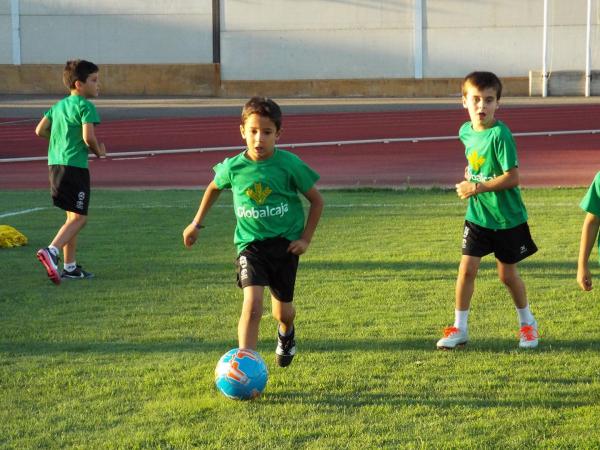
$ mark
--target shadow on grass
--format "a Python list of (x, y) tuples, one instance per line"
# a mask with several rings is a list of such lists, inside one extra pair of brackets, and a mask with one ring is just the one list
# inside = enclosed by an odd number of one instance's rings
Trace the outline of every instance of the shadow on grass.
[[(418, 279), (447, 278), (447, 272), (452, 272), (453, 278), (458, 271), (460, 256), (457, 253), (456, 262), (438, 261), (394, 261), (390, 260), (380, 261), (320, 261), (301, 261), (301, 269), (324, 271), (337, 271), (360, 272), (363, 280), (364, 272), (375, 271), (390, 271), (390, 277), (397, 276), (404, 276), (404, 273), (410, 273), (409, 278)], [(529, 278), (541, 277), (545, 278), (568, 279), (575, 278), (577, 266), (571, 261), (545, 261), (541, 262), (525, 261), (519, 264), (519, 270)], [(489, 270), (496, 271), (496, 263), (490, 256), (481, 262), (480, 271)]]
[[(578, 340), (574, 341), (549, 339), (544, 339), (536, 350), (518, 350), (516, 339), (474, 339), (464, 347), (453, 351), (440, 351), (435, 348), (436, 339), (406, 339), (386, 340), (366, 338), (364, 339), (346, 339), (306, 340), (298, 342), (298, 351), (304, 353), (352, 352), (389, 353), (408, 351), (428, 351), (451, 354), (462, 354), (487, 352), (500, 354), (513, 353), (532, 354), (532, 355), (564, 351), (571, 352), (600, 351), (600, 340)], [(183, 341), (138, 343), (126, 342), (60, 342), (56, 343), (40, 342), (23, 343), (19, 342), (0, 342), (0, 351), (10, 356), (43, 355), (67, 353), (96, 354), (141, 354), (164, 353), (191, 353), (222, 352), (235, 346), (235, 339), (225, 341), (195, 340)], [(275, 342), (271, 339), (263, 339), (259, 345), (259, 351), (264, 352), (274, 348)]]
[(325, 406), (344, 407), (352, 408), (384, 405), (393, 407), (422, 406), (427, 406), (439, 409), (472, 408), (501, 408), (530, 409), (534, 408), (568, 409), (580, 407), (589, 407), (596, 404), (595, 399), (590, 398), (589, 401), (580, 401), (561, 398), (557, 399), (547, 398), (539, 399), (529, 398), (521, 400), (499, 400), (477, 397), (477, 392), (473, 392), (471, 397), (462, 392), (459, 398), (431, 398), (427, 396), (390, 394), (361, 392), (353, 392), (346, 394), (324, 394), (321, 390), (317, 393), (308, 390), (306, 391), (291, 391), (280, 393), (266, 392), (263, 397), (263, 401), (275, 404), (310, 404), (320, 408)]

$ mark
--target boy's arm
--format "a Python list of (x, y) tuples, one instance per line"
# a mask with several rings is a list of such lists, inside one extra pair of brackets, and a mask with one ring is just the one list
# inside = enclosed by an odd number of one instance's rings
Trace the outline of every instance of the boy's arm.
[(50, 139), (51, 131), (51, 122), (45, 115), (40, 121), (36, 127), (35, 132), (36, 135), (43, 138)]
[(92, 152), (98, 157), (106, 157), (106, 150), (103, 142), (99, 144), (95, 136), (94, 123), (84, 123), (82, 129), (83, 127), (83, 139), (85, 143)]
[(468, 181), (464, 181), (455, 185), (458, 196), (462, 199), (466, 199), (474, 195), (485, 192), (498, 191), (509, 189), (519, 186), (519, 172), (517, 167), (513, 167), (499, 176), (493, 179), (478, 183)]
[(210, 182), (203, 196), (198, 210), (192, 222), (183, 230), (183, 242), (185, 246), (189, 248), (196, 242), (200, 228), (203, 228), (202, 223), (209, 210), (219, 196), (221, 192), (213, 181)]
[(288, 251), (296, 255), (301, 255), (305, 253), (311, 241), (321, 216), (324, 205), (324, 201), (321, 195), (317, 189), (314, 187), (303, 194), (310, 203), (310, 207), (306, 224), (304, 230), (300, 239), (293, 241), (289, 244)]
[(592, 290), (592, 280), (591, 273), (588, 266), (588, 260), (597, 237), (600, 226), (600, 217), (588, 212), (585, 218), (582, 229), (579, 254), (578, 262), (577, 281), (581, 288), (586, 291)]

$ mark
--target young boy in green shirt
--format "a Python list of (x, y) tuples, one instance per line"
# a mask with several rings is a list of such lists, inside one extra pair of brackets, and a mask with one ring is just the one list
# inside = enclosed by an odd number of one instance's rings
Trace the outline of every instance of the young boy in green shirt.
[[(49, 140), (48, 161), (51, 192), (54, 205), (66, 211), (66, 220), (48, 247), (37, 250), (37, 257), (44, 267), (51, 281), (59, 285), (62, 279), (79, 279), (89, 278), (94, 275), (85, 271), (76, 262), (77, 233), (86, 225), (90, 193), (90, 182), (88, 166), (88, 154), (90, 150), (99, 157), (104, 157), (106, 153), (105, 146), (97, 141), (94, 128), (100, 121), (96, 108), (88, 99), (97, 97), (99, 86), (98, 75), (99, 67), (92, 63), (84, 60), (67, 61), (63, 74), (63, 82), (70, 91), (70, 95), (52, 106), (36, 127), (36, 135)], [(58, 270), (59, 252), (62, 247), (64, 258), (64, 269), (61, 274)]]
[(587, 212), (583, 225), (582, 230), (578, 263), (577, 281), (581, 288), (586, 291), (592, 290), (592, 277), (588, 265), (588, 261), (595, 242), (598, 241), (599, 255), (600, 253), (600, 239), (599, 235), (600, 223), (600, 172), (598, 172), (595, 177), (580, 205), (583, 210)]
[(532, 349), (538, 345), (538, 328), (537, 323), (529, 308), (524, 284), (517, 271), (517, 263), (536, 252), (537, 248), (531, 237), (527, 221), (527, 213), (521, 197), (516, 147), (510, 131), (504, 124), (494, 118), (501, 97), (502, 85), (497, 76), (489, 72), (473, 72), (466, 76), (462, 83), (463, 107), (468, 110), (470, 120), (461, 127), (459, 136), (464, 145), (468, 165), (465, 170), (465, 180), (455, 186), (460, 199), (468, 199), (462, 245), (462, 255), (456, 287), (455, 310), (455, 324), (444, 329), (444, 336), (436, 343), (439, 349), (450, 349), (466, 344), (468, 340), (467, 320), (476, 277), (482, 256), (493, 252), (496, 258), (499, 278), (508, 288), (518, 312), (520, 327), (519, 347)]
[[(278, 321), (278, 344), (276, 350), (276, 361), (279, 366), (286, 367), (291, 363), (296, 352), (294, 326), (295, 310), (292, 303), (299, 256), (306, 252), (319, 221), (323, 207), (323, 200), (315, 185), (320, 176), (293, 154), (275, 147), (276, 141), (280, 137), (282, 116), (279, 106), (271, 99), (253, 96), (245, 105), (242, 112), (240, 130), (247, 147), (245, 151), (232, 158), (228, 158), (214, 167), (215, 177), (206, 189), (195, 217), (183, 232), (184, 245), (189, 248), (195, 243), (205, 217), (223, 189), (231, 189), (233, 193), (234, 210), (237, 219), (234, 240), (238, 253), (236, 262), (238, 286), (243, 289), (243, 305), (238, 327), (239, 348), (256, 350), (260, 320), (262, 315), (264, 286), (270, 286), (273, 317)], [(310, 201), (308, 217), (305, 224), (303, 207), (298, 192)]]

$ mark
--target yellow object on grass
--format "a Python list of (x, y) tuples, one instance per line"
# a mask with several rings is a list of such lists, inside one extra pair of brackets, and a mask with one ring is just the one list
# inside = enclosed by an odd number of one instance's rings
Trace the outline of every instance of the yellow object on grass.
[(13, 227), (6, 225), (0, 225), (0, 248), (7, 248), (26, 245), (28, 241), (26, 236), (25, 236)]

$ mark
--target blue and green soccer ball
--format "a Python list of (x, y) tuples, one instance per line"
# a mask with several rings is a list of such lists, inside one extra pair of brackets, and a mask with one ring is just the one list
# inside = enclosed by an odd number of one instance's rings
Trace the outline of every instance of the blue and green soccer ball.
[(263, 359), (256, 351), (245, 349), (234, 348), (223, 355), (220, 359), (215, 369), (215, 382), (216, 386), (223, 394), (229, 398), (239, 400), (250, 400), (259, 397), (265, 388), (268, 378), (268, 372), (267, 367)]

